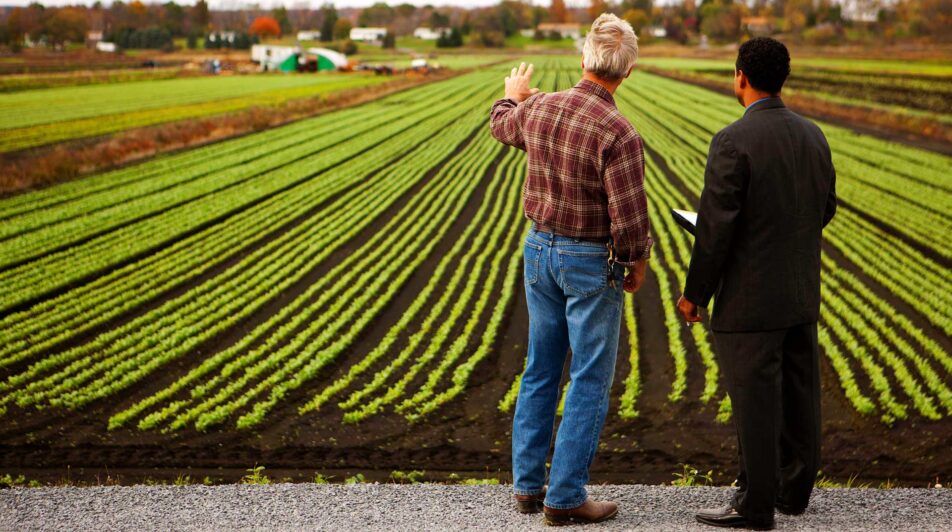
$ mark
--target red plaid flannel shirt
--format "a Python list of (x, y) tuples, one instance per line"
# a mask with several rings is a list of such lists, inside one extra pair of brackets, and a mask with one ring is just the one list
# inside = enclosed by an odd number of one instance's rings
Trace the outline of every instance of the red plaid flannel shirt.
[(558, 234), (575, 237), (612, 237), (618, 263), (629, 266), (649, 256), (651, 244), (646, 196), (643, 184), (645, 168), (642, 139), (632, 125), (618, 110), (610, 92), (595, 82), (583, 79), (571, 89), (559, 92), (535, 94), (518, 105), (511, 99), (498, 99), (491, 108), (491, 131), (497, 140), (528, 152), (528, 175), (523, 189), (525, 217), (550, 227)]

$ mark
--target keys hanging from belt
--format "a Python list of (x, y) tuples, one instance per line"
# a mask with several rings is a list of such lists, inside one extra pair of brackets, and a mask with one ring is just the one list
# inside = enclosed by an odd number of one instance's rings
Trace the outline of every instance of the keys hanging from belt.
[(608, 248), (609, 253), (608, 260), (608, 281), (609, 285), (613, 288), (615, 287), (615, 281), (613, 273), (613, 268), (616, 258), (615, 254), (615, 250), (611, 239), (605, 244)]

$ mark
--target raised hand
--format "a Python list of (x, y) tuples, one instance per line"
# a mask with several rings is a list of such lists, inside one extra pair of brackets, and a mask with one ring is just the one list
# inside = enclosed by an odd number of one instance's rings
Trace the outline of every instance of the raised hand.
[(511, 99), (516, 102), (520, 103), (529, 97), (539, 92), (539, 88), (530, 88), (530, 79), (534, 69), (533, 65), (529, 63), (528, 69), (523, 61), (518, 68), (513, 68), (510, 75), (505, 78), (505, 97)]

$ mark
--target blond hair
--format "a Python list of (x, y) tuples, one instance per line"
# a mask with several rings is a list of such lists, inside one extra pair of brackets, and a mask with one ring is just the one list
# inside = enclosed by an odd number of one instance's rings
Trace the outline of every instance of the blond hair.
[(585, 70), (603, 79), (614, 81), (624, 78), (635, 64), (638, 57), (638, 50), (637, 37), (631, 25), (627, 22), (610, 13), (602, 13), (593, 23), (586, 37), (583, 48), (583, 59), (585, 66)]

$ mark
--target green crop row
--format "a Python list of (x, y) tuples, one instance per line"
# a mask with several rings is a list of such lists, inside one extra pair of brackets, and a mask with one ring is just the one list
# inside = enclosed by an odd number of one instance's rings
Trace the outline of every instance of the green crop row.
[[(842, 347), (857, 361), (867, 374), (884, 410), (882, 417), (886, 422), (907, 417), (907, 408), (893, 395), (891, 378), (911, 401), (921, 416), (934, 419), (941, 417), (938, 404), (948, 411), (949, 389), (946, 380), (933, 366), (934, 359), (948, 372), (949, 356), (936, 343), (888, 304), (875, 295), (876, 291), (853, 278), (849, 288), (835, 280), (848, 273), (824, 257), (826, 273), (823, 294), (823, 324), (821, 342), (848, 398), (860, 413), (870, 413), (875, 408), (860, 389)], [(728, 121), (727, 99), (689, 87), (679, 92), (671, 89), (673, 82), (665, 80), (657, 85), (653, 76), (640, 76), (639, 82), (622, 99), (630, 98), (640, 104), (629, 108), (637, 118), (633, 120), (649, 143), (665, 160), (667, 166), (688, 189), (700, 191), (707, 141), (713, 132)], [(941, 267), (904, 243), (900, 237), (885, 234), (852, 213), (851, 209), (841, 209), (840, 216), (826, 231), (827, 240), (844, 250), (855, 248), (860, 251), (844, 254), (852, 268), (882, 273), (873, 278), (921, 311), (926, 318), (940, 326), (948, 323), (944, 276)], [(908, 219), (926, 220), (930, 211), (947, 200), (947, 186), (925, 185), (934, 177), (933, 155), (912, 154), (880, 159), (874, 163), (857, 159), (850, 161), (876, 171), (857, 178), (858, 167), (839, 163), (838, 191), (841, 198), (851, 198), (852, 193), (868, 201), (876, 179), (903, 190), (898, 193), (912, 202), (906, 204), (891, 198), (891, 204), (877, 197), (876, 215), (890, 220), (888, 208), (903, 210)], [(867, 317), (847, 311), (871, 299), (880, 313)], [(910, 172), (909, 163), (920, 163), (922, 180), (902, 176)], [(675, 189), (649, 195), (653, 201), (665, 203)], [(830, 136), (834, 154), (839, 144), (848, 142), (849, 136)], [(904, 171), (891, 174), (889, 165), (900, 159), (905, 165)], [(851, 153), (869, 149), (873, 142), (865, 141)], [(917, 354), (917, 349), (925, 349), (932, 361)], [(673, 262), (665, 251), (664, 262), (669, 268)], [(916, 345), (904, 336), (895, 333), (897, 329), (905, 331)], [(659, 171), (655, 179), (666, 181)], [(663, 253), (665, 238), (659, 240)], [(917, 306), (914, 299), (923, 300)], [(865, 207), (870, 204), (858, 200)]]
[[(257, 272), (257, 279), (281, 279), (286, 286), (290, 277), (274, 276), (277, 265), (295, 266), (291, 271), (298, 271), (306, 255), (284, 252), (273, 262), (265, 262), (269, 268), (260, 270), (263, 257), (280, 243), (288, 241), (294, 235), (312, 253), (320, 248), (327, 256), (333, 247), (322, 248), (313, 246), (315, 235), (305, 234), (296, 228), (259, 250), (239, 265), (246, 268), (230, 268), (231, 272), (243, 272), (227, 282), (207, 283), (189, 292), (177, 302), (171, 301), (127, 325), (98, 337), (93, 341), (62, 353), (49, 356), (19, 375), (14, 375), (4, 386), (4, 390), (29, 382), (29, 390), (21, 390), (17, 401), (27, 403), (40, 399), (63, 396), (69, 404), (74, 406), (83, 402), (76, 388), (92, 380), (94, 376), (102, 375), (85, 388), (90, 397), (106, 395), (117, 386), (110, 378), (122, 375), (119, 381), (126, 385), (155, 368), (172, 353), (179, 354), (240, 318), (239, 308), (246, 316), (255, 306), (244, 306), (250, 301), (262, 304), (279, 288), (255, 281)], [(304, 182), (315, 189), (328, 189), (328, 184), (340, 184), (338, 191), (354, 187), (344, 177), (356, 182), (365, 174), (355, 165), (339, 171), (340, 177), (323, 182), (312, 179)], [(367, 161), (368, 171), (375, 165), (389, 166), (387, 157)], [(243, 296), (237, 298), (224, 296), (232, 285), (238, 288)], [(421, 132), (437, 125), (424, 120), (415, 125)], [(58, 372), (37, 382), (32, 380), (54, 368), (61, 368)], [(413, 136), (407, 134), (407, 139), (387, 144), (412, 146)], [(326, 218), (315, 228), (328, 227), (337, 219)], [(212, 309), (226, 312), (228, 319), (220, 322), (221, 314), (211, 314)], [(445, 105), (448, 110), (459, 103), (451, 98)], [(443, 115), (439, 119), (451, 123), (455, 115)], [(116, 363), (136, 351), (140, 353), (120, 364)], [(150, 347), (164, 356), (149, 356)], [(466, 101), (467, 93), (458, 95), (459, 101)], [(124, 372), (130, 365), (138, 368), (133, 372)], [(392, 151), (396, 157), (408, 148)], [(340, 206), (349, 205), (346, 197), (339, 202)], [(148, 360), (148, 366), (139, 366), (135, 363)], [(150, 335), (154, 339), (163, 338), (162, 342), (149, 340)], [(431, 108), (431, 112), (439, 113), (439, 108)], [(369, 182), (357, 188), (367, 189)], [(215, 301), (223, 305), (216, 309)]]

